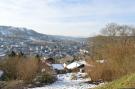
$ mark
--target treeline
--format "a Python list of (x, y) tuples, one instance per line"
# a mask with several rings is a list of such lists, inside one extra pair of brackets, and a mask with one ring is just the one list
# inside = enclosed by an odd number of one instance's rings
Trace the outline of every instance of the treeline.
[(135, 72), (135, 28), (132, 26), (124, 25), (120, 25), (113, 23), (109, 24), (105, 27), (105, 28), (101, 30), (101, 34), (98, 36), (92, 38), (92, 40), (90, 40), (90, 56), (88, 60), (89, 64), (93, 65), (94, 66), (90, 66), (86, 67), (89, 69), (87, 71), (93, 81), (101, 80), (106, 81), (111, 81), (119, 78), (123, 76), (128, 74), (133, 73)]
[(106, 27), (101, 30), (101, 35), (106, 36), (135, 36), (135, 27), (131, 25), (121, 25), (114, 23), (109, 23), (111, 24), (107, 24)]

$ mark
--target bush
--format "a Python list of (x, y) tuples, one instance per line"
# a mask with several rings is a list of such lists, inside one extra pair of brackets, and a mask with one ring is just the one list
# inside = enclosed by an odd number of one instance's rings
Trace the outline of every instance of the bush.
[(47, 84), (52, 83), (56, 80), (55, 76), (51, 75), (53, 74), (44, 73), (40, 75), (36, 78), (36, 81), (42, 83)]
[[(95, 43), (93, 49), (93, 53), (89, 59), (88, 62), (93, 65), (93, 67), (89, 66), (88, 67), (88, 73), (92, 80), (95, 81), (102, 79), (102, 80), (107, 81), (111, 81), (115, 79), (119, 78), (125, 75), (132, 73), (134, 73), (135, 67), (135, 55), (134, 57), (135, 49), (135, 45), (134, 47), (135, 42), (135, 38), (133, 37), (101, 37), (99, 38), (98, 36), (97, 40), (95, 37)], [(102, 63), (97, 62), (97, 60), (98, 60), (103, 60), (106, 62)]]
[[(0, 69), (1, 69), (5, 72), (4, 76), (4, 80), (9, 80), (7, 81), (16, 80), (22, 80), (24, 84), (31, 84), (32, 86), (36, 86), (44, 84), (48, 84), (54, 82), (56, 79), (56, 77), (52, 75), (55, 73), (50, 69), (51, 68), (40, 61), (38, 60), (40, 59), (29, 57), (20, 57), (16, 56), (14, 57), (9, 57), (6, 59), (0, 62)], [(44, 70), (46, 71), (43, 71)]]
[(39, 68), (38, 60), (37, 60), (33, 58), (28, 58), (30, 59), (25, 59), (20, 61), (17, 66), (17, 78), (26, 82), (27, 83), (33, 82), (32, 81), (34, 77), (35, 79), (36, 74), (37, 75)]
[(4, 72), (4, 79), (7, 80), (12, 80), (17, 79), (17, 65), (19, 62), (21, 60), (15, 57), (10, 57), (12, 58), (7, 58), (2, 61), (1, 64), (1, 66), (0, 70), (1, 68)]
[(36, 75), (39, 67), (38, 60), (37, 60), (33, 58), (17, 57), (8, 57), (8, 58), (2, 61), (0, 68), (1, 69), (3, 70), (5, 74), (4, 75), (4, 80), (18, 80), (16, 79), (23, 80), (25, 82), (31, 82), (32, 80)]

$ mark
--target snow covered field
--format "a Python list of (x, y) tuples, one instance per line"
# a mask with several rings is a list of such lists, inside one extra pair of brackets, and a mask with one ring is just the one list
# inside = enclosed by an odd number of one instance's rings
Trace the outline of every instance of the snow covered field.
[[(86, 81), (87, 83), (88, 79), (81, 78), (86, 75), (85, 74), (79, 73), (75, 74), (71, 73), (66, 73), (68, 74), (62, 74), (57, 76), (58, 78), (58, 80), (54, 83), (53, 84), (44, 86), (45, 87), (33, 88), (34, 89), (87, 89), (96, 87), (97, 85), (85, 83)], [(78, 78), (75, 80), (70, 79), (74, 76), (75, 76)]]

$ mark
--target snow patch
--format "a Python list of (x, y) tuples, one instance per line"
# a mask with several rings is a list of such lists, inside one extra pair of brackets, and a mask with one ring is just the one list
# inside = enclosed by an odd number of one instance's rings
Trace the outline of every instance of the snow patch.
[[(87, 74), (85, 73), (68, 73), (66, 74), (61, 74), (57, 75), (58, 80), (54, 83), (50, 85), (47, 85), (43, 87), (31, 88), (34, 89), (86, 89), (93, 88), (97, 87), (97, 85), (85, 83), (88, 81), (89, 81), (89, 79), (81, 78), (80, 75), (84, 76)], [(76, 75), (77, 76), (77, 80), (71, 80), (71, 76), (73, 75)]]
[(1, 69), (0, 72), (0, 79), (4, 73)]

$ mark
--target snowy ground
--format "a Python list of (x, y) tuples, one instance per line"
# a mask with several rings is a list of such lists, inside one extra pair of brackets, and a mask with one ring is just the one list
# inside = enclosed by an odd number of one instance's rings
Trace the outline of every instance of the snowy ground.
[[(70, 73), (67, 74), (62, 74), (57, 76), (58, 78), (58, 80), (54, 83), (53, 84), (44, 86), (45, 87), (33, 88), (34, 89), (87, 89), (96, 87), (96, 85), (92, 84), (84, 83), (88, 81), (88, 79), (81, 78), (86, 75), (85, 74), (79, 73), (76, 74)], [(77, 80), (74, 80), (70, 79), (74, 76), (77, 76)]]

